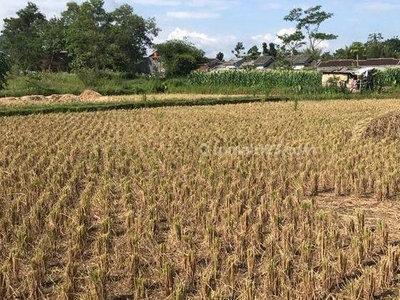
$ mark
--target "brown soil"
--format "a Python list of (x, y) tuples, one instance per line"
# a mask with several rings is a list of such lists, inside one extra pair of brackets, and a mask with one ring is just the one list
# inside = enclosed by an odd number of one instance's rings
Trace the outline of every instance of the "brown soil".
[(399, 199), (395, 200), (379, 201), (373, 198), (359, 198), (352, 196), (343, 196), (341, 197), (326, 193), (328, 194), (322, 194), (317, 197), (317, 204), (320, 209), (332, 211), (344, 220), (356, 217), (357, 212), (364, 211), (365, 217), (366, 225), (374, 228), (379, 221), (383, 221), (388, 225), (390, 232), (389, 239), (392, 244), (400, 244), (400, 203)]

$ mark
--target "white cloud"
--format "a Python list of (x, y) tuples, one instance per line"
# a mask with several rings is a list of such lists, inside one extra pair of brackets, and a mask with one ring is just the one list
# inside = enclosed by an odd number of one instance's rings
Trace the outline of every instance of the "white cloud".
[(162, 6), (177, 6), (181, 4), (181, 1), (169, 0), (130, 0), (129, 3), (132, 4), (141, 4), (145, 5)]
[(241, 1), (225, 0), (188, 0), (184, 2), (186, 5), (194, 7), (209, 7), (210, 9), (217, 10), (226, 10), (232, 8), (241, 4)]
[(295, 33), (296, 32), (296, 28), (292, 27), (288, 28), (284, 28), (280, 29), (277, 33), (277, 36), (282, 36), (286, 34), (290, 35), (291, 34)]
[(317, 46), (317, 48), (322, 50), (324, 51), (328, 51), (329, 47), (330, 49), (330, 45), (329, 41), (323, 40), (325, 41), (321, 41)]
[(270, 33), (266, 33), (265, 35), (260, 35), (252, 36), (251, 39), (256, 41), (260, 43), (264, 43), (265, 42), (269, 43), (274, 41), (276, 37)]
[(294, 33), (296, 29), (293, 27), (289, 28), (283, 28), (279, 30), (276, 34), (268, 33), (267, 33), (264, 35), (260, 35), (252, 36), (251, 39), (256, 41), (260, 43), (265, 43), (263, 42), (270, 43), (281, 44), (282, 42), (278, 37), (286, 34), (290, 34)]
[(202, 32), (186, 30), (187, 29), (177, 28), (173, 29), (170, 33), (163, 37), (158, 37), (155, 41), (155, 43), (162, 43), (166, 40), (178, 39), (179, 40), (187, 40), (195, 45), (195, 46), (204, 51), (207, 57), (216, 57), (217, 52), (221, 52), (225, 54), (225, 59), (229, 59), (231, 51), (234, 47), (238, 41), (237, 37), (233, 35), (224, 35), (210, 36), (209, 34)]
[(176, 11), (172, 12), (167, 12), (167, 17), (173, 18), (176, 19), (209, 19), (218, 18), (219, 16), (219, 14), (208, 12), (195, 12), (179, 11)]
[(382, 1), (369, 1), (361, 4), (359, 6), (361, 9), (373, 11), (387, 11), (395, 9), (400, 9), (400, 4), (388, 3), (390, 2)]
[(211, 37), (204, 33), (193, 31), (189, 31), (184, 29), (178, 28), (177, 28), (169, 34), (167, 39), (169, 40), (174, 39), (182, 40), (187, 39), (190, 41), (194, 42), (195, 44), (206, 45), (215, 44), (217, 43), (217, 39)]
[(283, 1), (269, 1), (266, 3), (264, 3), (260, 5), (261, 7), (269, 10), (273, 10), (280, 9), (284, 7), (285, 7), (282, 2)]

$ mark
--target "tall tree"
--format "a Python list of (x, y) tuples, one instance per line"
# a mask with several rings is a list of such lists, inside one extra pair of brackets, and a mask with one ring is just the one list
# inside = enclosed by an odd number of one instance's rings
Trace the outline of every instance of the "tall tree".
[(67, 47), (68, 53), (72, 60), (72, 65), (74, 69), (87, 68), (92, 68), (98, 70), (104, 69), (123, 70), (129, 70), (133, 68), (135, 62), (145, 54), (146, 48), (152, 46), (152, 38), (158, 34), (159, 30), (156, 26), (154, 19), (145, 19), (133, 13), (133, 9), (128, 5), (123, 5), (112, 12), (106, 12), (104, 8), (104, 0), (89, 0), (79, 5), (75, 2), (67, 3), (67, 10), (62, 13), (62, 19), (65, 27)]
[(263, 42), (262, 45), (262, 54), (265, 55), (269, 55), (269, 51), (268, 46), (266, 42)]
[(383, 57), (384, 53), (384, 50), (383, 37), (381, 33), (371, 33), (373, 34), (369, 34), (368, 39), (365, 45), (366, 51), (366, 56), (369, 58), (378, 58)]
[(16, 13), (17, 17), (8, 18), (4, 19), (4, 28), (2, 32), (3, 36), (2, 47), (7, 53), (10, 56), (12, 64), (23, 71), (34, 70), (38, 68), (40, 58), (43, 56), (43, 46), (41, 38), (40, 30), (47, 21), (45, 17), (34, 3), (28, 2), (27, 6)]
[(51, 70), (55, 62), (60, 62), (64, 60), (65, 65), (67, 64), (65, 52), (66, 47), (66, 43), (63, 24), (61, 20), (57, 18), (52, 18), (47, 22), (41, 24), (39, 34), (42, 44), (43, 57), (47, 62), (47, 69)]
[(221, 61), (223, 61), (224, 57), (224, 54), (222, 52), (218, 52), (216, 56), (216, 60), (217, 59)]
[(152, 38), (158, 35), (159, 30), (156, 25), (155, 20), (151, 18), (147, 20), (135, 14), (132, 7), (126, 4), (124, 4), (111, 13), (113, 23), (111, 33), (110, 46), (108, 54), (114, 58), (114, 66), (118, 69), (124, 69), (133, 67), (135, 62), (143, 57), (146, 53), (146, 49), (152, 46)]
[(159, 55), (160, 59), (164, 65), (166, 72), (166, 76), (180, 76), (189, 74), (193, 70), (197, 68), (199, 64), (203, 63), (205, 61), (204, 54), (205, 54), (203, 50), (197, 48), (191, 43), (185, 40), (171, 40), (155, 45), (155, 47)]
[(387, 57), (399, 58), (400, 56), (400, 40), (397, 36), (386, 40), (383, 42), (384, 52), (384, 56)]
[(79, 5), (74, 2), (67, 3), (67, 10), (62, 13), (62, 17), (66, 30), (67, 50), (69, 55), (73, 61), (73, 68), (78, 69), (85, 67), (86, 68), (103, 69), (112, 64), (108, 51), (109, 44), (107, 38), (107, 32), (111, 25), (111, 19), (104, 9), (104, 1), (100, 0), (90, 0)]
[(241, 51), (245, 50), (245, 48), (243, 44), (243, 42), (238, 42), (235, 47), (233, 51), (232, 49), (232, 53), (238, 58), (241, 57), (242, 53)]
[(291, 58), (291, 64), (293, 67), (293, 56), (297, 54), (299, 49), (303, 46), (305, 45), (304, 38), (305, 38), (303, 34), (300, 30), (297, 30), (297, 31), (291, 34), (286, 34), (279, 36), (278, 37), (282, 40), (283, 46), (283, 50), (289, 54)]
[(296, 29), (299, 31), (305, 31), (305, 37), (308, 41), (308, 48), (310, 53), (318, 54), (318, 47), (322, 41), (331, 40), (335, 39), (339, 36), (332, 34), (320, 32), (320, 27), (323, 22), (329, 19), (333, 16), (333, 13), (323, 11), (321, 5), (317, 5), (304, 10), (301, 8), (295, 8), (291, 10), (289, 14), (284, 17), (285, 21), (296, 22)]
[(278, 53), (278, 45), (275, 45), (277, 44), (271, 42), (270, 44), (269, 42), (269, 55), (274, 56), (272, 57), (276, 57)]
[(260, 56), (261, 54), (261, 53), (256, 45), (253, 46), (248, 50), (247, 55), (252, 59), (254, 59)]

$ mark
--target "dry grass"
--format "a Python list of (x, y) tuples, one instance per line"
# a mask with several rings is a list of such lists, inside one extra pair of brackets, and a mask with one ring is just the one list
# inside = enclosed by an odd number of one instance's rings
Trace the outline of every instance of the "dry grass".
[(352, 133), (359, 122), (368, 118), (374, 119), (388, 110), (400, 110), (400, 102), (393, 100), (364, 101), (301, 102), (296, 112), (289, 103), (257, 103), (242, 105), (185, 108), (181, 107), (71, 114), (56, 114), (0, 118), (0, 289), (0, 299), (324, 299), (366, 299), (398, 297), (398, 279), (400, 267), (400, 253), (397, 218), (400, 175), (400, 144), (397, 140), (352, 139)]
[(67, 94), (59, 95), (57, 94), (48, 96), (38, 95), (33, 95), (21, 97), (10, 97), (0, 98), (0, 107), (23, 106), (58, 104), (76, 102), (94, 103), (99, 102), (109, 102), (132, 101), (140, 101), (147, 100), (145, 101), (162, 100), (189, 99), (195, 100), (202, 99), (219, 99), (226, 98), (243, 97), (243, 95), (221, 95), (193, 94), (157, 94), (137, 95), (115, 96), (103, 96), (94, 91), (86, 90), (82, 94), (78, 95)]
[(400, 140), (400, 111), (392, 111), (379, 116), (371, 120), (365, 128), (363, 134), (363, 138), (385, 139), (389, 139)]

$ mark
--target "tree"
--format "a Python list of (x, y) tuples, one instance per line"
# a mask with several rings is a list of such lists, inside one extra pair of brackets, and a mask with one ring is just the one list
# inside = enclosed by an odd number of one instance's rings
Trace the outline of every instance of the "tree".
[(268, 46), (266, 42), (263, 42), (262, 45), (262, 53), (265, 57), (265, 55), (269, 55), (269, 51)]
[(154, 19), (150, 19), (146, 20), (139, 16), (133, 13), (133, 9), (128, 5), (122, 5), (114, 11), (109, 13), (103, 8), (104, 4), (104, 0), (89, 0), (79, 5), (73, 2), (67, 4), (67, 10), (62, 13), (62, 20), (65, 28), (68, 54), (72, 60), (72, 65), (74, 69), (87, 68), (98, 70), (108, 69), (117, 70), (128, 70), (133, 69), (134, 63), (145, 54), (146, 48), (152, 46), (152, 38), (157, 35), (159, 30), (156, 26)]
[(0, 89), (3, 89), (5, 86), (7, 82), (6, 78), (7, 74), (10, 70), (10, 65), (6, 55), (4, 52), (0, 51)]
[(310, 53), (314, 54), (318, 54), (318, 47), (322, 41), (337, 39), (337, 35), (320, 32), (320, 27), (322, 23), (332, 17), (334, 13), (329, 13), (322, 10), (322, 6), (318, 5), (304, 10), (301, 8), (296, 8), (290, 11), (290, 13), (284, 17), (285, 21), (295, 22), (297, 31), (305, 31), (305, 37), (308, 41), (308, 48)]
[(79, 5), (74, 2), (67, 3), (67, 10), (61, 13), (66, 32), (67, 48), (68, 54), (72, 60), (72, 64), (74, 69), (87, 68), (92, 68), (98, 70), (103, 69), (111, 65), (110, 56), (107, 55), (109, 46), (107, 38), (107, 31), (111, 25), (111, 20), (104, 9), (104, 2), (101, 0), (90, 0)]
[(400, 40), (397, 36), (386, 40), (383, 42), (383, 46), (384, 56), (387, 57), (399, 58), (400, 56)]
[(235, 56), (238, 58), (241, 57), (241, 51), (245, 50), (245, 49), (242, 42), (238, 42), (235, 47), (233, 51), (232, 49), (232, 53), (236, 55)]
[(253, 46), (248, 50), (247, 55), (252, 59), (254, 59), (260, 56), (261, 52), (260, 54), (258, 47), (255, 45)]
[(355, 59), (357, 60), (365, 58), (366, 54), (366, 48), (364, 44), (360, 42), (353, 42), (348, 48), (348, 56), (347, 58), (351, 59)]
[(155, 45), (155, 47), (158, 51), (161, 62), (163, 63), (166, 71), (166, 76), (179, 76), (186, 75), (197, 68), (199, 64), (203, 63), (205, 60), (204, 55), (204, 51), (197, 48), (191, 43), (186, 40), (171, 40)]
[(223, 61), (224, 57), (224, 54), (222, 52), (218, 52), (216, 56), (216, 60), (217, 59), (221, 61)]
[(272, 57), (276, 57), (278, 53), (278, 48), (279, 46), (271, 42), (270, 44), (269, 42), (269, 55), (274, 56)]
[(43, 47), (40, 31), (41, 29), (47, 21), (45, 17), (34, 3), (28, 2), (27, 6), (16, 13), (18, 17), (4, 19), (4, 28), (2, 32), (3, 36), (2, 47), (10, 57), (12, 64), (21, 70), (25, 71), (38, 69), (39, 61), (43, 56)]
[(159, 29), (156, 25), (155, 20), (152, 18), (146, 20), (138, 15), (134, 14), (132, 6), (125, 4), (118, 8), (111, 14), (113, 22), (111, 30), (110, 49), (109, 53), (114, 59), (113, 66), (118, 69), (128, 69), (134, 66), (134, 63), (145, 55), (146, 49), (152, 46), (152, 38), (158, 35)]
[(384, 53), (384, 50), (383, 37), (381, 33), (372, 33), (374, 34), (369, 34), (367, 42), (365, 44), (365, 51), (366, 57), (371, 58), (378, 58), (383, 57)]
[(50, 71), (53, 67), (54, 62), (60, 62), (64, 61), (64, 64), (67, 65), (66, 57), (65, 52), (66, 47), (66, 43), (63, 24), (61, 20), (57, 18), (52, 18), (47, 22), (43, 22), (40, 27), (39, 34), (42, 44), (43, 58), (48, 61), (47, 66)]
[(299, 30), (297, 30), (297, 31), (291, 34), (285, 34), (281, 36), (278, 36), (282, 41), (285, 52), (286, 50), (291, 57), (291, 64), (293, 67), (293, 56), (297, 54), (299, 49), (304, 45), (305, 45), (303, 33)]

